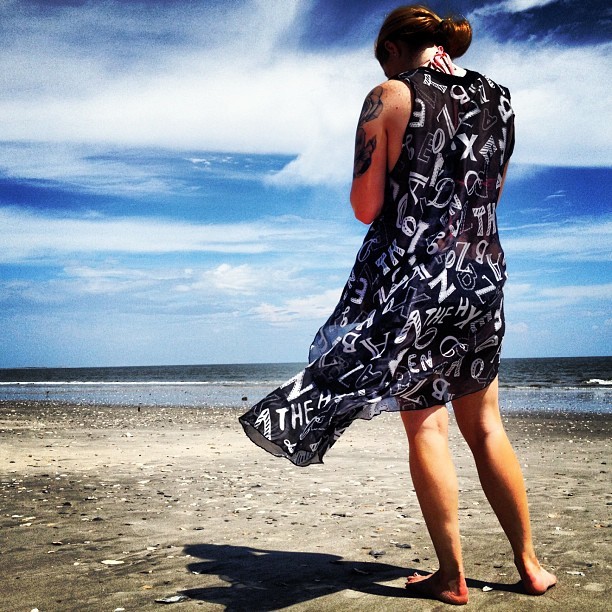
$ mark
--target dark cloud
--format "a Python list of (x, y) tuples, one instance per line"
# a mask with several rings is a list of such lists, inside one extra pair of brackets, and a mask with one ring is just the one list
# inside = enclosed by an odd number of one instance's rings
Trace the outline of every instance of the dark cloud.
[(100, 2), (92, 0), (33, 0), (29, 2), (14, 1), (0, 4), (0, 33), (6, 43), (29, 35), (49, 38), (50, 44), (55, 41), (80, 48), (129, 48), (135, 45), (184, 45), (188, 43), (206, 46), (208, 40), (218, 38), (224, 22), (222, 17), (251, 4), (249, 0), (208, 0), (204, 2), (193, 0), (104, 0)]
[[(557, 0), (543, 6), (512, 12), (511, 2), (502, 8), (502, 3), (478, 0), (446, 1), (424, 3), (442, 16), (462, 14), (468, 16), (473, 13), (476, 34), (483, 33), (500, 41), (509, 40), (553, 41), (564, 45), (579, 45), (611, 39), (612, 10), (606, 1), (594, 0), (577, 2), (573, 0)], [(386, 0), (355, 0), (349, 4), (341, 0), (316, 0), (305, 17), (299, 41), (304, 48), (315, 49), (327, 47), (359, 47), (368, 41), (374, 41), (385, 15), (403, 3)]]
[[(398, 6), (408, 4), (390, 0), (355, 0), (349, 4), (341, 0), (315, 0), (305, 17), (301, 39), (302, 44), (309, 48), (317, 48), (329, 46), (337, 46), (360, 47), (367, 41), (374, 41), (381, 25), (386, 15)], [(471, 10), (481, 7), (483, 2), (471, 0), (463, 1), (446, 1), (423, 3), (442, 16), (468, 14)]]
[(482, 24), (487, 31), (493, 31), (496, 39), (503, 40), (525, 40), (551, 42), (566, 45), (578, 45), (610, 41), (612, 37), (612, 10), (607, 3), (595, 0), (577, 2), (573, 0), (559, 0), (542, 6), (515, 13), (502, 13), (485, 17)]

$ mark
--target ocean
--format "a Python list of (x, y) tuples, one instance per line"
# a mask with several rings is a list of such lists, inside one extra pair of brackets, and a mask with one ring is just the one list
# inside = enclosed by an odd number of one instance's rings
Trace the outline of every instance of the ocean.
[[(27, 400), (65, 402), (85, 404), (176, 406), (201, 407), (249, 407), (279, 385), (294, 376), (305, 364), (301, 363), (279, 363), (275, 364), (243, 364), (125, 367), (0, 369), (0, 400), (20, 401)], [(502, 359), (500, 370), (500, 402), (503, 410), (510, 411), (534, 410), (575, 412), (612, 413), (612, 357)]]

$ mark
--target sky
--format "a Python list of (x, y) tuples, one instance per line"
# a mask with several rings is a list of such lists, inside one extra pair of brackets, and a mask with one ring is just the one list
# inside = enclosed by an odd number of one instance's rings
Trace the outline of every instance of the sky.
[[(337, 302), (367, 227), (355, 220), (348, 200), (356, 123), (365, 95), (385, 78), (371, 51), (383, 17), (397, 5), (385, 0), (173, 0), (0, 0), (0, 367), (57, 367), (306, 361), (310, 342)], [(500, 233), (508, 264), (505, 305), (507, 328), (502, 357), (612, 355), (612, 210), (610, 205), (612, 149), (609, 86), (612, 11), (605, 1), (546, 0), (448, 1), (429, 3), (440, 14), (463, 13), (474, 25), (473, 47), (456, 63), (483, 73), (510, 88), (516, 119), (517, 143), (498, 212)]]

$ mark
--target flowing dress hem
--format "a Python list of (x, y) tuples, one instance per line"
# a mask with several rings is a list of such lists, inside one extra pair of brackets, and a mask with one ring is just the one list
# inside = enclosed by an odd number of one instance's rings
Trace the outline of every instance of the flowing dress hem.
[(318, 453), (314, 452), (311, 458), (305, 461), (297, 461), (298, 458), (288, 453), (281, 447), (268, 439), (262, 434), (252, 425), (243, 418), (245, 417), (239, 417), (239, 420), (246, 434), (252, 442), (275, 457), (283, 457), (289, 460), (290, 462), (299, 467), (306, 467), (313, 464), (324, 464)]
[[(274, 456), (285, 458), (297, 467), (306, 467), (310, 465), (323, 464), (323, 459), (319, 450), (308, 453), (303, 449), (293, 454), (287, 452), (282, 446), (267, 438), (255, 427), (246, 418), (250, 411), (238, 418), (246, 434), (253, 443)], [(400, 403), (401, 396), (393, 396), (385, 398), (373, 405), (364, 408), (355, 415), (352, 421), (359, 419), (369, 421), (383, 413), (393, 413), (410, 412), (430, 408), (436, 405), (442, 405), (447, 406), (455, 400), (484, 390), (494, 381), (498, 374), (497, 367), (492, 377), (486, 379), (479, 389), (465, 393), (460, 393), (446, 401), (442, 401), (438, 404), (433, 403), (425, 407), (407, 408)], [(325, 453), (329, 450), (336, 440), (325, 448)]]

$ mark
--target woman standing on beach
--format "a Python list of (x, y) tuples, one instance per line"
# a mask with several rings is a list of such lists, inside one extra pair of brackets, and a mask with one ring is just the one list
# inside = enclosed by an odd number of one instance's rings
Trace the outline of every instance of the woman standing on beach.
[(542, 594), (557, 580), (540, 566), (532, 544), (526, 494), (520, 467), (508, 440), (499, 414), (497, 375), (504, 328), (503, 295), (505, 260), (497, 229), (496, 210), (514, 140), (514, 118), (508, 90), (482, 75), (456, 66), (452, 60), (464, 54), (471, 42), (471, 28), (466, 19), (442, 18), (420, 4), (397, 8), (383, 21), (374, 52), (388, 80), (374, 88), (366, 98), (358, 124), (351, 201), (356, 217), (370, 226), (337, 307), (316, 336), (311, 347), (308, 367), (262, 400), (240, 419), (250, 439), (270, 452), (302, 466), (321, 462), (324, 454), (356, 418), (369, 419), (383, 411), (400, 410), (409, 443), (410, 469), (416, 493), (441, 566), (433, 575), (408, 577), (407, 589), (454, 604), (467, 604), (468, 594), (463, 568), (458, 521), (458, 485), (448, 446), (448, 402), (452, 404), (459, 427), (473, 453), (484, 490), (513, 548), (515, 562), (527, 593)]

